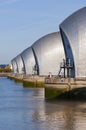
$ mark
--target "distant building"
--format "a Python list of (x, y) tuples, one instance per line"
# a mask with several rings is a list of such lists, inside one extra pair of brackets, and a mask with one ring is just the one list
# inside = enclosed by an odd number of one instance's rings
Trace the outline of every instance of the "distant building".
[(0, 68), (4, 68), (9, 65), (7, 64), (0, 64)]

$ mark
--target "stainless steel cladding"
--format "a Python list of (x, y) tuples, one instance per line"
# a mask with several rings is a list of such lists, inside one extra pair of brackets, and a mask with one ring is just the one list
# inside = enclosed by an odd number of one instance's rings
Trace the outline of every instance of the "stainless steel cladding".
[(13, 72), (13, 66), (11, 62), (9, 65), (12, 72)]
[(18, 68), (15, 58), (12, 60), (11, 59), (12, 69), (13, 73), (18, 73)]
[(83, 8), (77, 11), (71, 15), (61, 23), (60, 28), (62, 37), (65, 50), (66, 56), (66, 57), (71, 59), (71, 65), (73, 66), (72, 73), (73, 71), (72, 75), (76, 77), (86, 77), (86, 7)]
[(56, 32), (46, 35), (35, 42), (32, 46), (32, 50), (33, 50), (36, 62), (36, 67), (37, 65), (39, 75), (48, 75), (50, 73), (53, 75), (57, 75), (60, 69), (60, 64), (65, 57), (64, 50), (60, 34), (59, 32)]
[(18, 72), (19, 74), (23, 74), (24, 72), (24, 68), (23, 70), (24, 67), (22, 59), (20, 53), (18, 56), (17, 55), (15, 59), (16, 61)]
[(36, 63), (35, 64), (35, 60), (33, 52), (31, 47), (28, 48), (21, 53), (22, 61), (23, 59), (25, 73), (30, 75), (35, 73), (35, 72), (34, 68)]
[(14, 70), (12, 61), (11, 59), (10, 65), (11, 71), (14, 72)]

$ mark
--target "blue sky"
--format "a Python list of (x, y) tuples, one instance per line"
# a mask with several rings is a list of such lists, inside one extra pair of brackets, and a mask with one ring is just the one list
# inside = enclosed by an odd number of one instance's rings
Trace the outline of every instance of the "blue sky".
[(72, 13), (81, 8), (85, 6), (86, 6), (86, 0), (0, 0), (0, 64), (9, 64), (11, 60), (25, 49), (31, 45), (37, 40), (43, 36), (49, 33), (55, 32), (59, 30), (59, 24)]

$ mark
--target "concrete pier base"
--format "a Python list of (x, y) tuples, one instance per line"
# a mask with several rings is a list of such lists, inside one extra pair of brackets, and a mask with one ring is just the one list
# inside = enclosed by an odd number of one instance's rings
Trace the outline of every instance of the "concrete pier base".
[(17, 82), (22, 82), (24, 87), (44, 87), (44, 85), (45, 77), (41, 76), (43, 77), (40, 77), (36, 75), (32, 75), (18, 74), (11, 74), (10, 73), (9, 78), (15, 80)]
[(53, 78), (46, 78), (45, 81), (45, 98), (47, 99), (58, 98), (63, 97), (63, 98), (67, 97), (65, 98), (77, 99), (81, 98), (81, 94), (84, 100), (85, 98), (86, 100), (86, 78), (68, 78), (62, 79), (64, 78), (51, 77)]
[(58, 78), (54, 76), (50, 78), (46, 77), (45, 79), (45, 76), (29, 75), (20, 74), (8, 73), (1, 73), (0, 76), (5, 76), (10, 78), (11, 79), (15, 80), (17, 82), (22, 82), (24, 87), (45, 87), (45, 97), (46, 99), (61, 98), (65, 99), (65, 98), (69, 99), (78, 100), (86, 100), (86, 78), (64, 78), (66, 79), (62, 78)]

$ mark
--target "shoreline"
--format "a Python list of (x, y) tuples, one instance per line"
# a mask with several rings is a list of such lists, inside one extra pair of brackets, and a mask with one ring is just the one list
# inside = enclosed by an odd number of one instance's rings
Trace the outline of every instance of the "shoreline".
[(15, 74), (11, 73), (2, 73), (1, 75), (0, 73), (1, 78), (3, 76), (4, 78), (4, 76), (9, 78), (10, 79), (15, 81), (16, 82), (21, 82), (23, 85), (23, 87), (32, 88), (30, 87), (35, 88), (45, 88), (45, 99), (50, 100), (54, 99), (65, 100), (71, 100), (82, 101), (86, 101), (86, 79), (83, 78), (82, 80), (82, 78), (80, 79), (71, 78), (69, 83), (69, 79), (61, 80), (55, 77), (49, 78), (42, 77), (38, 76), (29, 76), (25, 77), (24, 75)]

